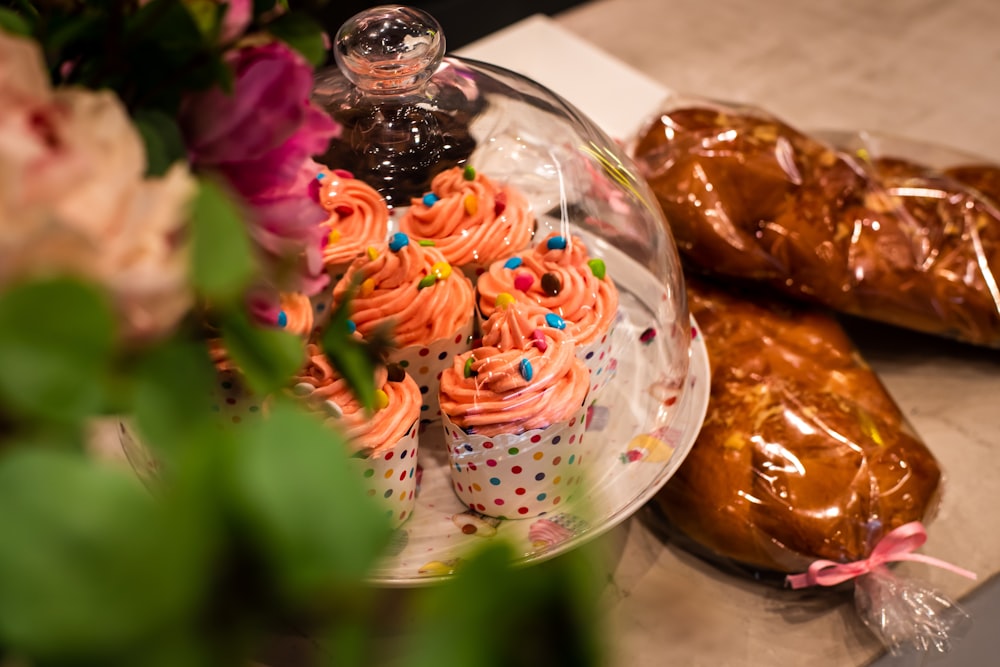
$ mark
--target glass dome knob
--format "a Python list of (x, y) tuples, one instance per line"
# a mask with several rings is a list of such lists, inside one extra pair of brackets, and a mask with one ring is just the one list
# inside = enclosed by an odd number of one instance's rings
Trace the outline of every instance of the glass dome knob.
[(379, 6), (361, 12), (346, 22), (337, 33), (334, 52), (337, 64), (344, 76), (359, 89), (369, 94), (382, 95), (404, 94), (420, 87), (432, 76), (440, 64), (445, 51), (445, 40), (439, 24), (432, 16), (416, 8), (400, 6)]

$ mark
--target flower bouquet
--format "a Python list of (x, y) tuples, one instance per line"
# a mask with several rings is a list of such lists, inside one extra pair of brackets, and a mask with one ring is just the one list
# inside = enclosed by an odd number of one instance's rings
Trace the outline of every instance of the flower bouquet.
[[(0, 3), (0, 665), (245, 665), (272, 635), (293, 629), (326, 639), (324, 649), (337, 664), (374, 664), (381, 657), (373, 639), (379, 595), (364, 585), (365, 573), (390, 541), (389, 525), (349, 466), (346, 439), (282, 391), (305, 360), (304, 339), (285, 330), (282, 294), (312, 295), (323, 286), (324, 212), (313, 189), (319, 156), (338, 135), (339, 125), (311, 101), (314, 68), (328, 58), (320, 2), (294, 4), (272, 0), (17, 0)], [(518, 652), (532, 648), (534, 661), (546, 659), (539, 646), (508, 646), (501, 631), (490, 641), (454, 642), (448, 616), (459, 599), (469, 620), (558, 618), (563, 647), (589, 665), (592, 635), (571, 632), (583, 619), (578, 572), (563, 565), (516, 573), (503, 567), (509, 556), (500, 545), (470, 561), (465, 574), (416, 601), (425, 612), (406, 646), (407, 660), (475, 664), (488, 654), (501, 662), (528, 664)], [(120, 470), (87, 454), (88, 435), (96, 417), (127, 415), (158, 465), (157, 484), (145, 489), (130, 470)], [(335, 311), (318, 342), (363, 407), (375, 405), (378, 352), (352, 335), (345, 314)], [(224, 427), (208, 396), (218, 382), (221, 354), (253, 394), (271, 398), (238, 429)], [(497, 613), (498, 600), (519, 602), (518, 614)]]

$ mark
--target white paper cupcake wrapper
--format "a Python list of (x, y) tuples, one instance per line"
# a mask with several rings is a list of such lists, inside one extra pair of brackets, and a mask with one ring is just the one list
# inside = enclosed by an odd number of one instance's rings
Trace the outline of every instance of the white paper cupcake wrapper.
[(490, 437), (466, 433), (443, 414), (442, 420), (448, 452), (452, 485), (457, 496), (467, 507), (487, 516), (506, 519), (535, 517), (545, 513), (559, 511), (564, 503), (581, 488), (591, 456), (591, 448), (584, 444), (586, 407), (582, 406), (571, 419), (517, 435), (501, 435)]
[(590, 344), (578, 347), (576, 351), (576, 357), (585, 364), (590, 371), (590, 391), (589, 400), (593, 401), (598, 398), (600, 392), (613, 378), (616, 373), (617, 365), (616, 352), (614, 348), (615, 332), (619, 318), (616, 316), (607, 332)]
[(254, 417), (258, 416), (263, 408), (262, 400), (258, 397), (253, 396), (246, 387), (240, 373), (234, 370), (223, 370), (218, 372), (216, 381), (210, 398), (212, 410), (220, 415), (224, 424), (237, 426)]
[(439, 405), (438, 390), (442, 371), (451, 366), (455, 356), (470, 349), (473, 326), (473, 318), (471, 318), (456, 332), (451, 337), (437, 340), (426, 346), (409, 346), (396, 351), (387, 360), (404, 367), (420, 388), (422, 400), (420, 418), (421, 424), (425, 426), (439, 420), (441, 415)]
[(403, 437), (391, 448), (380, 452), (376, 455), (368, 458), (351, 458), (350, 462), (364, 482), (367, 495), (375, 499), (384, 510), (393, 528), (397, 528), (405, 522), (412, 513), (416, 503), (418, 436), (418, 423), (414, 422)]

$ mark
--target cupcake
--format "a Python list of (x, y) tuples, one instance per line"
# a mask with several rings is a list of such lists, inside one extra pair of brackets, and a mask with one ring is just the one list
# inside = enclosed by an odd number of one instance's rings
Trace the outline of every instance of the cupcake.
[(470, 278), (483, 271), (490, 263), (520, 251), (529, 245), (534, 232), (535, 220), (526, 199), (512, 187), (499, 185), (470, 166), (452, 168), (438, 174), (431, 182), (431, 190), (421, 198), (415, 198), (399, 224), (401, 231), (414, 238), (433, 242), (451, 264), (461, 268)]
[(334, 303), (340, 303), (354, 284), (360, 285), (351, 302), (351, 318), (362, 337), (371, 338), (388, 326), (396, 347), (388, 359), (406, 368), (416, 381), (422, 394), (421, 421), (426, 424), (439, 418), (437, 394), (438, 378), (453, 356), (467, 349), (471, 338), (474, 317), (473, 290), (471, 283), (461, 272), (455, 271), (437, 248), (413, 243), (405, 234), (396, 233), (389, 242), (370, 246), (362, 257), (357, 259), (333, 289)]
[(494, 314), (485, 322), (482, 346), (457, 356), (441, 376), (440, 402), (454, 490), (465, 505), (486, 515), (505, 518), (528, 517), (552, 511), (572, 492), (581, 479), (582, 462), (590, 457), (583, 447), (587, 397), (589, 389), (589, 370), (575, 355), (574, 343), (564, 330), (547, 326), (535, 307), (524, 307), (507, 294), (501, 294)]
[[(322, 169), (317, 175), (314, 183), (318, 190), (318, 201), (328, 214), (328, 219), (321, 224), (327, 234), (322, 252), (324, 268), (333, 281), (338, 280), (352, 261), (364, 252), (369, 245), (386, 241), (389, 230), (389, 210), (383, 197), (369, 185), (353, 177), (350, 172), (339, 169), (332, 170)], [(318, 326), (324, 324), (329, 316), (331, 293), (327, 288), (312, 299)]]
[(399, 366), (377, 367), (375, 380), (377, 405), (374, 413), (370, 414), (363, 408), (346, 382), (338, 375), (317, 345), (310, 343), (307, 347), (307, 363), (292, 379), (292, 391), (309, 406), (325, 416), (325, 422), (343, 432), (356, 455), (351, 460), (366, 483), (368, 495), (378, 498), (384, 505), (387, 516), (397, 525), (402, 524), (412, 513), (415, 503), (420, 393), (415, 381)]
[(553, 312), (557, 317), (548, 317), (553, 326), (565, 325), (565, 331), (577, 346), (578, 355), (592, 372), (591, 386), (592, 397), (607, 383), (615, 366), (612, 356), (612, 333), (618, 317), (618, 291), (607, 271), (603, 260), (589, 257), (582, 239), (576, 236), (565, 237), (557, 234), (551, 234), (527, 252), (494, 263), (477, 279), (477, 309), (483, 321), (493, 314), (499, 293), (510, 293), (516, 300)]

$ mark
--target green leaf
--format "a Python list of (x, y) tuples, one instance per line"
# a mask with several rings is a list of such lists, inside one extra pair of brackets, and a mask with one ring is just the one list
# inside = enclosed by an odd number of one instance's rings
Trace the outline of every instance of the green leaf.
[(101, 385), (106, 376), (112, 355), (114, 338), (114, 319), (109, 305), (103, 295), (91, 286), (68, 279), (55, 279), (50, 281), (21, 284), (0, 296), (0, 398), (15, 410), (36, 418), (72, 421), (101, 410), (103, 397)]
[[(400, 652), (407, 656), (406, 667), (456, 667), (473, 664), (483, 667), (569, 665), (584, 667), (603, 665), (598, 601), (604, 582), (599, 575), (607, 570), (607, 565), (593, 562), (593, 552), (581, 556), (581, 549), (556, 560), (526, 568), (513, 566), (514, 551), (508, 543), (494, 541), (469, 554), (454, 578), (425, 592), (415, 600), (415, 607), (409, 615), (417, 620)], [(455, 633), (453, 609), (460, 609), (464, 627), (490, 627), (490, 633)]]
[(180, 129), (175, 119), (169, 115), (160, 111), (152, 109), (141, 109), (134, 113), (133, 120), (145, 143), (147, 162), (147, 175), (158, 176), (164, 174), (171, 165), (186, 158), (186, 149)]
[(204, 576), (207, 572), (208, 534), (195, 512), (171, 512), (176, 505), (155, 502), (130, 474), (84, 457), (61, 452), (15, 448), (0, 459), (0, 573), (0, 636), (6, 646), (34, 657), (72, 656), (77, 659), (118, 649), (192, 617), (202, 603)]
[(289, 333), (276, 329), (266, 329), (251, 323), (242, 311), (234, 310), (222, 315), (221, 324), (224, 347), (235, 364), (243, 373), (251, 390), (256, 394), (265, 396), (286, 386), (292, 374), (302, 366), (305, 360), (302, 340)]
[(242, 297), (245, 288), (255, 272), (255, 265), (251, 243), (244, 218), (233, 201), (218, 185), (206, 180), (202, 180), (194, 203), (192, 215), (193, 239), (192, 273), (196, 288), (212, 302), (234, 301)]
[(319, 24), (306, 14), (293, 12), (283, 15), (266, 27), (272, 35), (285, 42), (292, 48), (299, 52), (313, 67), (318, 67), (326, 61), (327, 53), (323, 37), (323, 29)]
[(283, 401), (277, 401), (269, 415), (255, 429), (246, 433), (238, 451), (233, 452), (233, 493), (240, 514), (249, 531), (249, 538), (266, 557), (277, 585), (287, 600), (302, 602), (315, 601), (339, 589), (355, 589), (387, 542), (389, 533), (387, 520), (364, 490), (361, 466), (349, 457), (350, 451), (340, 433)]
[(332, 314), (329, 322), (323, 333), (321, 341), (325, 353), (337, 371), (352, 389), (359, 402), (369, 411), (374, 411), (375, 399), (374, 362), (365, 342), (357, 339), (352, 334), (348, 323), (350, 312), (350, 304), (357, 286), (351, 286), (346, 297)]
[(171, 341), (151, 350), (141, 359), (136, 369), (133, 393), (133, 412), (136, 422), (146, 441), (161, 450), (171, 450), (183, 446), (211, 419), (210, 394), (215, 378), (205, 345), (183, 341)]
[(11, 10), (0, 7), (0, 30), (13, 35), (30, 36), (32, 29), (31, 24), (21, 15)]

